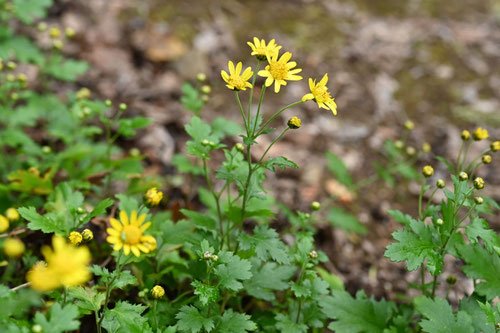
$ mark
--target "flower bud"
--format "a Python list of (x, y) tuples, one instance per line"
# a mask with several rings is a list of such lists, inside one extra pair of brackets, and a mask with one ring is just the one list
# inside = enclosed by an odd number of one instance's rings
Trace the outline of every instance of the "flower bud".
[(235, 146), (238, 151), (243, 152), (245, 148), (243, 144), (241, 143), (236, 143), (236, 145)]
[(468, 175), (467, 173), (462, 171), (462, 172), (459, 173), (459, 179), (463, 181), (469, 180), (468, 179)]
[(12, 93), (10, 96), (10, 97), (13, 101), (17, 101), (19, 99), (19, 95), (16, 93)]
[(54, 39), (59, 38), (61, 34), (60, 30), (56, 27), (51, 27), (53, 28), (50, 28), (49, 32), (49, 36)]
[(209, 140), (205, 139), (204, 138), (201, 142), (202, 145), (205, 146), (209, 146)]
[(61, 50), (64, 46), (64, 43), (60, 40), (54, 40), (52, 44), (53, 44), (53, 48), (57, 50)]
[(119, 104), (119, 108), (122, 112), (123, 111), (127, 110), (128, 106), (126, 105), (128, 104), (122, 103)]
[(11, 222), (16, 221), (20, 219), (20, 215), (16, 208), (10, 208), (8, 209), (7, 209), (5, 213), (5, 217)]
[(87, 242), (91, 241), (94, 237), (93, 232), (89, 229), (84, 229), (81, 234), (82, 234), (83, 240), (85, 240)]
[(426, 142), (422, 145), (422, 151), (426, 153), (430, 152), (432, 148), (430, 144)]
[(163, 198), (163, 193), (160, 191), (155, 187), (151, 188), (146, 192), (146, 193), (144, 198), (146, 203), (151, 206), (156, 206), (160, 203)]
[(207, 77), (205, 73), (200, 73), (202, 72), (198, 73), (196, 77), (199, 82), (203, 82), (206, 81)]
[(204, 94), (208, 94), (207, 95), (211, 93), (212, 89), (211, 91), (211, 86), (207, 85), (203, 85), (201, 88), (201, 92)]
[(397, 140), (396, 142), (395, 140), (395, 144), (394, 142), (396, 148), (401, 149), (405, 146), (404, 145), (403, 141), (399, 140)]
[(447, 284), (452, 285), (454, 285), (455, 284), (457, 279), (456, 278), (454, 275), (449, 275), (446, 280)]
[(436, 183), (436, 186), (441, 189), (445, 187), (445, 185), (446, 185), (444, 180), (442, 179), (438, 179)]
[(157, 299), (158, 299), (164, 296), (165, 292), (163, 288), (161, 286), (157, 285), (156, 285), (152, 288), (151, 292), (152, 296)]
[(461, 134), (461, 139), (464, 141), (468, 141), (470, 139), (471, 135), (469, 131), (467, 130), (463, 130)]
[(17, 64), (16, 63), (12, 61), (8, 61), (6, 64), (6, 68), (9, 70), (15, 70), (17, 68)]
[(203, 95), (202, 94), (201, 99), (204, 103), (208, 103), (208, 102), (210, 99), (211, 98), (207, 95)]
[(414, 129), (414, 123), (412, 121), (408, 120), (404, 123), (404, 125), (405, 129), (410, 131)]
[(23, 73), (19, 73), (17, 76), (17, 81), (21, 83), (26, 83), (27, 79), (28, 81), (27, 75)]
[(43, 332), (43, 329), (41, 325), (37, 324), (36, 324), (34, 325), (33, 325), (31, 329), (33, 333), (39, 333)]
[(482, 197), (474, 197), (474, 200), (477, 205), (479, 205), (483, 204), (484, 200)]
[(310, 218), (310, 214), (309, 213), (305, 213), (304, 216), (305, 219), (309, 219)]
[(130, 156), (134, 157), (138, 157), (141, 153), (139, 149), (135, 147), (133, 149), (132, 147), (129, 151)]
[(444, 221), (440, 218), (439, 218), (436, 220), (436, 224), (440, 226), (443, 225)]
[(79, 100), (85, 100), (90, 98), (91, 97), (91, 93), (90, 89), (84, 87), (80, 89), (79, 89), (76, 94), (76, 98)]
[(38, 22), (37, 29), (39, 32), (43, 32), (47, 30), (48, 26), (47, 27), (47, 23), (43, 22), (40, 22), (39, 24)]
[(426, 165), (428, 166), (424, 166), (422, 170), (422, 174), (427, 178), (432, 177), (434, 173), (434, 168), (433, 170), (432, 166)]
[(45, 154), (48, 154), (52, 152), (51, 147), (47, 146), (43, 146), (42, 148), (42, 152)]
[(2, 233), (9, 229), (10, 224), (8, 219), (5, 216), (1, 215), (0, 216), (0, 233)]
[(79, 245), (82, 241), (83, 238), (81, 233), (74, 231), (73, 232), (72, 231), (68, 237), (68, 238), (71, 244), (75, 245), (75, 246)]
[(493, 152), (496, 152), (500, 150), (500, 141), (495, 141), (491, 143), (490, 148)]
[(485, 184), (484, 180), (480, 177), (476, 177), (473, 182), (475, 188), (479, 190), (484, 188)]
[(290, 129), (297, 129), (301, 127), (301, 120), (297, 117), (293, 117), (289, 119), (287, 124)]
[(313, 251), (309, 252), (309, 257), (312, 259), (316, 259), (318, 258), (318, 254), (315, 250), (311, 250)]
[(14, 75), (12, 74), (7, 74), (6, 76), (6, 80), (9, 82), (14, 82), (16, 79)]
[(219, 259), (218, 255), (213, 254), (210, 258), (213, 262), (217, 262)]
[(409, 147), (406, 148), (406, 151), (407, 155), (412, 156), (416, 154), (416, 151), (414, 147), (409, 146)]
[(104, 101), (106, 107), (108, 107), (112, 106), (112, 101), (108, 99), (106, 101), (105, 99), (105, 103)]
[(482, 155), (482, 160), (483, 164), (490, 164), (492, 162), (492, 158), (491, 155), (484, 155), (483, 157)]
[(206, 260), (210, 260), (212, 256), (212, 253), (210, 251), (206, 251), (203, 255), (203, 258)]
[(71, 39), (75, 37), (76, 33), (74, 29), (70, 27), (67, 27), (65, 30), (65, 34), (67, 38)]
[(315, 201), (311, 203), (311, 208), (313, 211), (317, 211), (321, 208), (321, 204), (317, 201)]
[(16, 238), (8, 238), (4, 241), (3, 246), (3, 251), (5, 255), (11, 258), (16, 258), (21, 257), (25, 250), (25, 246), (24, 243), (20, 240)]
[(480, 127), (478, 127), (472, 134), (473, 138), (475, 141), (479, 141), (485, 139), (489, 137), (489, 134), (487, 130)]

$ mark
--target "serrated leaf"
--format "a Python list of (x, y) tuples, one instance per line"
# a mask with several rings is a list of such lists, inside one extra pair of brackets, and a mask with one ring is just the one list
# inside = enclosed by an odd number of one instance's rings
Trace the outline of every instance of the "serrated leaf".
[(137, 134), (137, 130), (147, 127), (153, 120), (149, 118), (139, 116), (137, 117), (120, 119), (119, 122), (118, 133), (125, 137), (132, 137)]
[(476, 332), (489, 333), (495, 333), (495, 319), (491, 323), (487, 315), (481, 306), (481, 303), (476, 300), (472, 298), (468, 298), (464, 297), (460, 302), (460, 311), (466, 312), (472, 319), (473, 317), (472, 324)]
[(213, 319), (204, 317), (195, 306), (184, 305), (180, 310), (175, 317), (178, 319), (177, 326), (180, 331), (195, 333), (200, 332), (204, 329), (209, 332), (213, 329), (215, 325)]
[(293, 276), (297, 269), (294, 266), (278, 265), (276, 263), (270, 262), (265, 263), (261, 268), (259, 268), (260, 264), (257, 259), (252, 266), (252, 278), (244, 282), (245, 289), (251, 296), (268, 301), (273, 301), (275, 298), (274, 290), (286, 290), (289, 286), (288, 280)]
[(50, 75), (59, 80), (63, 81), (74, 82), (79, 76), (84, 74), (88, 70), (89, 66), (86, 62), (78, 60), (70, 59), (66, 59), (60, 55), (56, 55), (51, 57), (47, 63), (42, 67), (45, 74)]
[(298, 166), (292, 161), (282, 156), (278, 156), (278, 157), (269, 158), (264, 162), (262, 164), (265, 168), (271, 171), (275, 172), (277, 167), (282, 168), (280, 169), (284, 170), (288, 167), (294, 168), (298, 168)]
[(53, 0), (13, 0), (13, 3), (15, 11), (15, 15), (24, 23), (29, 24), (33, 23), (35, 19), (42, 18), (46, 17), (46, 13), (48, 8), (53, 4)]
[(195, 116), (191, 118), (190, 124), (185, 125), (185, 129), (186, 131), (191, 137), (195, 142), (200, 142), (205, 139), (208, 141), (211, 133), (211, 126), (205, 123), (198, 117)]
[(498, 235), (495, 231), (490, 229), (488, 224), (486, 220), (481, 218), (477, 217), (472, 220), (472, 223), (465, 228), (467, 237), (474, 243), (478, 243), (478, 238), (482, 239), (487, 249), (491, 252), (493, 251), (495, 246), (500, 246), (500, 239)]
[(308, 331), (308, 327), (305, 324), (301, 323), (296, 323), (296, 321), (291, 319), (289, 315), (281, 313), (280, 313), (275, 316), (277, 322), (276, 324), (276, 328), (277, 328), (281, 331), (279, 332), (294, 333), (305, 333)]
[(235, 313), (232, 309), (227, 309), (224, 313), (221, 318), (221, 320), (217, 331), (223, 333), (245, 333), (249, 331), (253, 331), (257, 329), (257, 325), (251, 320), (249, 315), (239, 313)]
[(237, 291), (243, 288), (242, 281), (250, 279), (252, 275), (251, 271), (251, 264), (248, 260), (244, 259), (240, 259), (238, 256), (228, 252), (219, 252), (219, 260), (221, 263), (214, 270), (215, 275), (218, 277), (219, 284), (221, 287), (229, 289), (233, 291)]
[(219, 297), (219, 293), (217, 288), (213, 286), (207, 285), (201, 282), (196, 280), (191, 283), (191, 284), (195, 289), (194, 294), (198, 296), (200, 301), (203, 305), (205, 305), (216, 302), (217, 301)]
[(318, 300), (323, 312), (328, 318), (335, 319), (328, 327), (338, 333), (358, 333), (362, 332), (381, 333), (388, 327), (388, 323), (396, 309), (395, 303), (384, 300), (377, 302), (373, 298), (367, 299), (363, 292), (358, 292), (355, 299), (347, 291), (335, 291), (333, 296), (323, 296)]
[(199, 96), (199, 92), (194, 86), (187, 82), (185, 82), (181, 87), (182, 96), (180, 100), (184, 108), (191, 111), (195, 112), (195, 114), (199, 114), (204, 103)]
[(29, 207), (27, 208), (23, 207), (18, 209), (19, 213), (25, 220), (29, 222), (27, 227), (33, 230), (40, 230), (45, 233), (65, 234), (66, 230), (64, 227), (57, 222), (53, 220), (41, 215), (37, 213), (36, 209), (33, 207)]
[(98, 203), (94, 209), (88, 214), (85, 217), (83, 223), (87, 223), (93, 218), (102, 214), (106, 212), (106, 209), (114, 204), (114, 201), (110, 198), (106, 198)]
[(198, 212), (185, 209), (180, 209), (181, 213), (187, 217), (199, 228), (209, 231), (215, 231), (217, 226), (217, 221), (211, 217), (206, 214), (203, 214)]
[(58, 303), (53, 304), (49, 311), (50, 315), (49, 318), (39, 312), (36, 313), (34, 320), (35, 323), (41, 325), (43, 329), (43, 332), (50, 333), (61, 333), (65, 331), (77, 330), (80, 326), (80, 322), (77, 320), (78, 316), (78, 309), (76, 305), (70, 304), (63, 307)]
[(104, 319), (102, 325), (108, 332), (127, 333), (133, 332), (136, 333), (140, 333), (144, 331), (144, 324), (148, 321), (146, 317), (140, 315), (145, 311), (146, 307), (138, 304), (133, 304), (123, 301), (118, 301), (113, 309), (104, 311)]
[(99, 310), (105, 299), (105, 293), (99, 292), (94, 288), (84, 287), (78, 286), (69, 289), (69, 295), (79, 300), (80, 301), (75, 304), (81, 309), (95, 312)]
[(405, 214), (402, 212), (398, 210), (389, 210), (386, 212), (396, 220), (396, 221), (408, 226), (409, 226), (412, 221), (416, 221), (411, 215)]
[(258, 258), (265, 261), (271, 258), (281, 264), (287, 264), (290, 262), (290, 258), (288, 254), (288, 250), (285, 244), (278, 238), (279, 234), (273, 229), (263, 226), (255, 227), (253, 235), (243, 234), (240, 239), (241, 244), (241, 248), (245, 250), (253, 248)]
[(471, 317), (465, 312), (459, 311), (456, 316), (455, 316), (449, 303), (438, 296), (433, 300), (424, 296), (419, 296), (414, 299), (415, 309), (428, 319), (422, 319), (419, 323), (424, 332), (433, 333), (451, 332), (458, 333), (472, 333), (474, 330)]

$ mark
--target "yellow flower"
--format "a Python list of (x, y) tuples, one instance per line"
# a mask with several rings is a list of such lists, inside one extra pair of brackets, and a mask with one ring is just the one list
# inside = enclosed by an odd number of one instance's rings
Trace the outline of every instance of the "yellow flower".
[(428, 178), (429, 177), (431, 177), (434, 173), (434, 168), (433, 170), (432, 166), (426, 165), (428, 166), (424, 166), (422, 170), (423, 175)]
[(81, 234), (82, 234), (83, 239), (88, 242), (92, 240), (94, 236), (93, 237), (93, 232), (89, 229), (84, 229)]
[(82, 241), (83, 237), (81, 233), (74, 231), (73, 232), (72, 231), (68, 237), (68, 238), (71, 244), (75, 245), (75, 246), (79, 245)]
[(270, 53), (268, 52), (266, 55), (269, 63), (264, 70), (260, 70), (258, 73), (259, 76), (266, 77), (265, 86), (268, 87), (275, 83), (275, 92), (278, 93), (281, 85), (285, 86), (287, 84), (286, 80), (291, 81), (297, 81), (302, 79), (302, 77), (296, 74), (302, 71), (302, 69), (292, 69), (297, 65), (295, 61), (288, 62), (293, 55), (289, 52), (284, 53), (278, 61), (279, 54), (278, 52)]
[(45, 258), (46, 262), (39, 262), (34, 265), (28, 273), (26, 278), (33, 288), (40, 291), (47, 291), (55, 289), (62, 286), (69, 287), (82, 284), (91, 279), (91, 274), (88, 268), (91, 257), (90, 252), (87, 247), (82, 246), (77, 248), (67, 243), (63, 237), (58, 236), (54, 236), (52, 240), (53, 250), (48, 246), (44, 246), (41, 251)]
[(120, 211), (120, 221), (114, 218), (110, 218), (110, 221), (112, 228), (107, 228), (108, 237), (106, 238), (107, 242), (114, 245), (113, 249), (117, 252), (123, 248), (124, 255), (128, 255), (131, 251), (136, 257), (140, 256), (140, 252), (148, 253), (156, 248), (156, 241), (154, 237), (149, 235), (143, 235), (143, 232), (147, 230), (151, 225), (151, 222), (142, 223), (146, 220), (146, 213), (138, 217), (135, 210), (131, 212), (130, 220), (125, 211)]
[(4, 232), (9, 229), (10, 224), (8, 219), (2, 215), (0, 215), (0, 233)]
[(259, 40), (256, 36), (253, 40), (254, 42), (255, 43), (247, 42), (247, 44), (251, 47), (252, 51), (251, 55), (255, 55), (258, 60), (262, 61), (266, 59), (266, 55), (267, 53), (271, 54), (278, 53), (278, 52), (282, 47), (278, 45), (275, 43), (275, 39), (272, 39), (266, 46), (266, 43), (264, 39)]
[(337, 115), (337, 106), (330, 94), (326, 85), (328, 81), (328, 74), (325, 74), (319, 83), (316, 84), (316, 80), (309, 78), (309, 86), (311, 92), (303, 96), (302, 101), (313, 100), (317, 103), (319, 107), (332, 111), (333, 115)]
[(493, 152), (496, 152), (500, 150), (500, 141), (495, 141), (491, 143), (490, 148)]
[(3, 246), (3, 250), (5, 254), (9, 257), (14, 258), (20, 257), (24, 252), (25, 251), (25, 247), (24, 243), (20, 240), (16, 238), (8, 238), (4, 241)]
[(153, 206), (157, 206), (163, 198), (163, 194), (160, 190), (159, 192), (156, 187), (153, 187), (148, 190), (145, 195), (145, 200), (148, 205)]
[(489, 137), (489, 134), (487, 130), (480, 127), (478, 127), (472, 134), (475, 141), (479, 141), (485, 139)]
[(159, 298), (163, 297), (165, 293), (164, 288), (158, 285), (156, 285), (152, 288), (151, 293), (154, 298)]
[(20, 217), (20, 215), (16, 208), (10, 208), (6, 210), (5, 214), (6, 218), (10, 221), (17, 221)]
[(297, 129), (301, 127), (301, 119), (300, 119), (297, 117), (293, 117), (289, 119), (287, 124), (290, 129)]
[(247, 87), (252, 87), (252, 83), (246, 82), (253, 76), (253, 72), (249, 66), (241, 74), (242, 68), (242, 63), (238, 62), (235, 69), (233, 62), (229, 60), (228, 65), (230, 75), (224, 70), (221, 71), (221, 75), (224, 81), (228, 84), (225, 86), (232, 90), (238, 91), (241, 90), (246, 90)]

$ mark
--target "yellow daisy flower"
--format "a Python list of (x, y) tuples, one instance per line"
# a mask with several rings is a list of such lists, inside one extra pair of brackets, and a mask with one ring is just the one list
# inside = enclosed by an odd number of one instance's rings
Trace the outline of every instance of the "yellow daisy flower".
[(144, 197), (147, 204), (151, 206), (156, 206), (160, 203), (163, 198), (163, 193), (160, 191), (155, 187), (154, 187), (152, 188), (151, 188), (146, 192), (145, 197)]
[(53, 250), (48, 246), (44, 246), (41, 251), (45, 258), (45, 262), (39, 262), (33, 266), (27, 274), (27, 280), (34, 289), (41, 291), (47, 291), (55, 289), (61, 286), (69, 287), (82, 284), (91, 279), (91, 274), (87, 266), (91, 260), (90, 252), (87, 247), (83, 246), (77, 248), (67, 243), (63, 237), (58, 236), (54, 236), (52, 240)]
[(259, 71), (258, 74), (259, 76), (266, 77), (265, 86), (268, 87), (275, 83), (275, 92), (278, 93), (281, 85), (285, 86), (287, 84), (286, 80), (291, 81), (297, 81), (302, 79), (302, 77), (296, 74), (302, 71), (302, 69), (292, 69), (297, 65), (295, 61), (288, 62), (293, 55), (289, 52), (284, 53), (278, 61), (279, 54), (276, 52), (272, 54), (268, 52), (267, 57), (269, 63), (264, 70)]
[(107, 242), (114, 245), (113, 250), (118, 251), (123, 248), (124, 255), (128, 255), (131, 251), (135, 256), (139, 257), (141, 252), (148, 253), (156, 248), (156, 241), (154, 237), (149, 235), (143, 235), (143, 232), (147, 230), (151, 225), (151, 222), (142, 223), (146, 220), (146, 213), (138, 217), (135, 210), (131, 212), (130, 220), (125, 211), (120, 211), (120, 221), (114, 218), (110, 218), (110, 221), (112, 228), (107, 228), (108, 237), (106, 238)]
[(253, 40), (254, 42), (255, 43), (247, 42), (247, 44), (251, 47), (252, 51), (251, 55), (255, 56), (258, 60), (262, 61), (266, 59), (266, 55), (267, 53), (272, 54), (277, 53), (282, 47), (278, 45), (275, 43), (275, 39), (272, 39), (266, 46), (266, 43), (264, 39), (259, 40), (256, 36)]
[(473, 138), (475, 141), (479, 141), (485, 139), (489, 137), (489, 134), (487, 130), (482, 128), (483, 127), (478, 127), (472, 134)]
[(221, 71), (221, 75), (224, 80), (227, 84), (228, 89), (239, 91), (240, 90), (246, 90), (247, 87), (251, 88), (252, 84), (250, 82), (246, 82), (253, 76), (253, 72), (249, 66), (241, 74), (242, 68), (242, 63), (238, 62), (235, 69), (233, 62), (229, 60), (228, 65), (230, 75), (224, 70)]
[(313, 100), (317, 103), (320, 108), (331, 110), (334, 115), (337, 115), (337, 106), (330, 94), (326, 85), (328, 81), (328, 74), (325, 74), (323, 78), (316, 85), (316, 81), (309, 77), (309, 86), (311, 92), (303, 96), (302, 101)]

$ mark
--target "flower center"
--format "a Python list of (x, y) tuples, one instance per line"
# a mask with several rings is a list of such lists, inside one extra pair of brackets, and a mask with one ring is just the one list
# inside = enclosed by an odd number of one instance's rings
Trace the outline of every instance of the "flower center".
[(328, 101), (331, 99), (331, 95), (330, 94), (327, 90), (326, 86), (324, 86), (320, 87), (314, 88), (312, 92), (314, 96), (316, 101), (319, 103), (323, 103)]
[(241, 90), (245, 85), (245, 81), (239, 76), (230, 76), (228, 82), (229, 80), (228, 84), (233, 86), (234, 87)]
[(283, 80), (287, 77), (288, 70), (285, 63), (278, 62), (274, 62), (269, 65), (270, 67), (269, 71), (275, 80)]
[(121, 237), (124, 242), (131, 245), (139, 243), (142, 233), (138, 227), (136, 226), (130, 225), (126, 225), (128, 226), (124, 226), (122, 232)]

